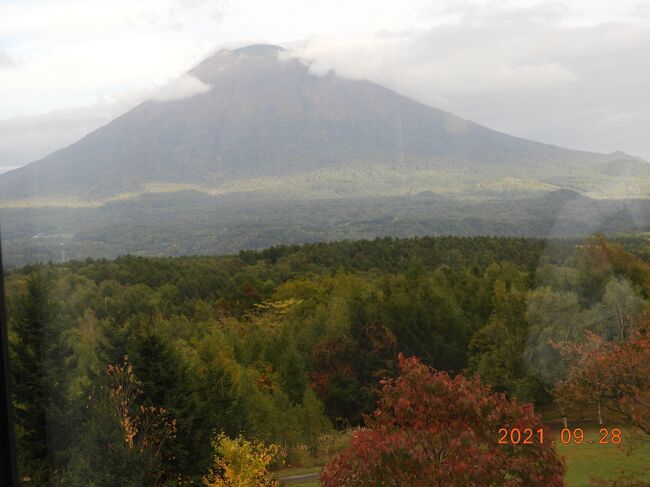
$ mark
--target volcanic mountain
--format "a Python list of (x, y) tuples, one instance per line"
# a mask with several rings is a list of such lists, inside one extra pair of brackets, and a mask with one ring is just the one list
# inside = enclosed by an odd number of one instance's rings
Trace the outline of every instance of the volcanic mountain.
[(492, 194), (506, 191), (541, 192), (563, 189), (598, 197), (645, 196), (650, 178), (650, 164), (622, 153), (600, 154), (569, 150), (504, 134), (423, 104), (371, 82), (345, 79), (332, 72), (322, 76), (311, 73), (308, 63), (292, 57), (291, 53), (277, 46), (255, 45), (235, 50), (220, 50), (187, 73), (207, 86), (201, 93), (182, 99), (163, 101), (148, 100), (73, 144), (27, 166), (0, 175), (0, 206), (96, 206), (111, 200), (132, 198), (145, 193), (161, 193), (192, 189), (213, 195), (230, 193), (281, 194), (289, 198), (350, 197), (417, 194), (424, 192), (452, 194)]

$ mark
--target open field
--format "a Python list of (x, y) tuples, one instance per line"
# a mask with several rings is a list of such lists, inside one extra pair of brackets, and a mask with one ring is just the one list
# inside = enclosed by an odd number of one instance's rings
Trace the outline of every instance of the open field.
[[(650, 482), (650, 442), (635, 442), (631, 444), (626, 438), (625, 429), (622, 436), (623, 440), (620, 445), (604, 444), (598, 444), (599, 430), (597, 426), (584, 427), (585, 441), (579, 445), (566, 445), (556, 442), (559, 453), (564, 456), (567, 464), (566, 483), (570, 486), (584, 486), (590, 484), (591, 479), (597, 478), (605, 480), (617, 478), (624, 474), (633, 475), (638, 479)], [(593, 443), (588, 442), (593, 439)]]

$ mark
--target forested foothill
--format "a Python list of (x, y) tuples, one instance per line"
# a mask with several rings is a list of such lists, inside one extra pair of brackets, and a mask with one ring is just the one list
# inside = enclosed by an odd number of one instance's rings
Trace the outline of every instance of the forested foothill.
[[(647, 304), (650, 281), (647, 244), (642, 238), (612, 241), (596, 235), (586, 240), (545, 240), (489, 237), (434, 237), (280, 246), (228, 256), (159, 258), (129, 257), (26, 266), (8, 273), (6, 280), (15, 413), (21, 481), (24, 485), (142, 486), (147, 485), (275, 485), (269, 473), (283, 465), (304, 466), (329, 464), (322, 477), (325, 485), (531, 485), (562, 485), (563, 461), (548, 443), (523, 452), (521, 444), (495, 451), (498, 427), (542, 425), (546, 412), (561, 412), (572, 421), (600, 414), (600, 420), (624, 422), (642, 439), (650, 438), (648, 395), (650, 384)], [(450, 418), (439, 412), (446, 408), (459, 414)]]

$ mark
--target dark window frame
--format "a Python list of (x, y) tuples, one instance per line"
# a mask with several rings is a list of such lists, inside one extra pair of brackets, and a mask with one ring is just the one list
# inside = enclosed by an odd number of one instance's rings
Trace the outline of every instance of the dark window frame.
[(11, 397), (11, 385), (8, 342), (8, 335), (4, 288), (4, 272), (2, 260), (1, 237), (0, 240), (0, 485), (10, 487), (17, 487), (17, 468)]

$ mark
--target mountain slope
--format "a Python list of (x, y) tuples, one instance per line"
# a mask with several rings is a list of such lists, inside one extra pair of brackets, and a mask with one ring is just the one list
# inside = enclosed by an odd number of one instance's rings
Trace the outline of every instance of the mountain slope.
[[(211, 87), (208, 92), (180, 100), (160, 102), (147, 101), (75, 143), (23, 168), (0, 175), (0, 204), (6, 206), (68, 204), (91, 205), (144, 193), (192, 189), (217, 194), (236, 192), (277, 192), (296, 197), (368, 196), (382, 194), (410, 194), (422, 191), (464, 193), (486, 187), (508, 190), (511, 185), (527, 190), (538, 187), (541, 191), (566, 188), (597, 196), (598, 188), (612, 188), (611, 180), (620, 164), (627, 172), (615, 190), (629, 186), (624, 178), (634, 178), (639, 170), (648, 178), (647, 163), (619, 153), (608, 155), (568, 150), (503, 134), (422, 104), (370, 82), (347, 80), (333, 74), (318, 76), (311, 74), (307, 66), (278, 47), (257, 45), (232, 51), (223, 49), (194, 68), (189, 73)], [(645, 182), (634, 195), (645, 192)]]

